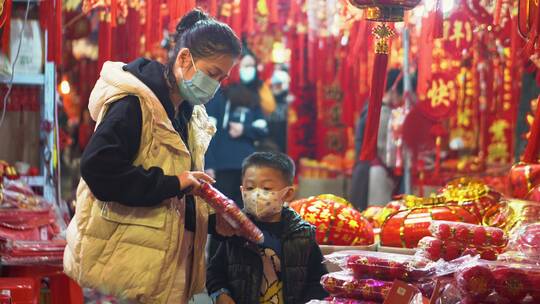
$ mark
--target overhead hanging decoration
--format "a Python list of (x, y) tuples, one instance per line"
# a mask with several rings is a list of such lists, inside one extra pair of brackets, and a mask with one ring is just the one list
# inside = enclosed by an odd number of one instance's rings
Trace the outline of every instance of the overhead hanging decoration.
[(383, 94), (385, 85), (389, 51), (389, 40), (394, 34), (391, 28), (385, 22), (401, 22), (404, 18), (404, 12), (415, 7), (421, 0), (348, 0), (352, 5), (358, 8), (365, 10), (366, 19), (372, 21), (384, 22), (373, 29), (373, 33), (377, 38), (369, 102), (367, 119), (360, 156), (360, 161), (371, 161), (377, 156), (377, 138)]

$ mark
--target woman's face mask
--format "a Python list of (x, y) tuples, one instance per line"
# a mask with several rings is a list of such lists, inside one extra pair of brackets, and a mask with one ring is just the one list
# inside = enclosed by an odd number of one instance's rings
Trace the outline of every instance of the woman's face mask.
[(197, 68), (190, 53), (191, 62), (196, 72), (191, 80), (185, 80), (182, 70), (181, 73), (182, 80), (178, 82), (178, 86), (180, 91), (181, 96), (191, 104), (194, 105), (201, 105), (205, 104), (212, 99), (219, 88), (220, 84), (217, 80), (213, 79)]
[(242, 194), (245, 207), (245, 211), (249, 214), (253, 215), (256, 219), (260, 220), (264, 220), (269, 218), (281, 212), (283, 205), (283, 198), (289, 188), (288, 187), (278, 191), (272, 191), (266, 190), (259, 188), (255, 188), (251, 190), (243, 190)]

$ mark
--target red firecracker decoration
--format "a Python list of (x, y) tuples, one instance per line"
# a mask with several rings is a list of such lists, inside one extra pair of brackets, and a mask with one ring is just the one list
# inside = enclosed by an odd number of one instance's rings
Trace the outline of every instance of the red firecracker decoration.
[(321, 279), (321, 284), (325, 290), (333, 296), (343, 297), (348, 298), (366, 300), (383, 301), (390, 290), (392, 286), (392, 282), (381, 281), (370, 279), (364, 279), (358, 280), (346, 272), (335, 272), (324, 275)]
[(347, 268), (352, 271), (356, 279), (362, 279), (373, 278), (381, 280), (392, 281), (396, 279), (411, 282), (417, 281), (425, 278), (434, 273), (434, 268), (428, 266), (430, 261), (417, 257), (406, 255), (375, 252), (355, 252), (348, 257), (346, 262)]
[(341, 203), (331, 201), (317, 198), (312, 198), (291, 203), (290, 207), (300, 214), (303, 219), (316, 227), (316, 239), (319, 244), (330, 245), (355, 246), (365, 246), (374, 244), (374, 236), (373, 229), (369, 222), (356, 210), (350, 207), (345, 206)]
[(203, 182), (200, 188), (196, 194), (206, 201), (214, 209), (235, 229), (247, 239), (252, 242), (259, 244), (264, 241), (264, 237), (261, 231), (255, 225), (238, 207), (232, 200), (228, 198), (208, 183)]

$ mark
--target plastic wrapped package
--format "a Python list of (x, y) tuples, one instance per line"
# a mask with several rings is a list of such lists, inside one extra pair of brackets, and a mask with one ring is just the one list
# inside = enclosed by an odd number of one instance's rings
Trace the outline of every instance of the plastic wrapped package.
[(44, 199), (40, 196), (35, 194), (31, 188), (27, 185), (19, 181), (5, 180), (0, 190), (0, 208), (13, 208), (30, 209), (34, 209), (42, 207), (45, 203)]
[(433, 221), (430, 226), (430, 230), (433, 236), (441, 240), (459, 242), (463, 244), (470, 244), (477, 248), (486, 247), (500, 247), (506, 245), (508, 239), (503, 230), (495, 227), (486, 227), (479, 225), (465, 223), (445, 221)]
[(513, 251), (524, 258), (530, 261), (534, 261), (540, 264), (540, 223), (531, 224), (525, 225), (514, 232), (509, 243), (508, 248), (509, 251)]
[(392, 282), (376, 280), (374, 279), (356, 279), (351, 272), (343, 271), (341, 272), (335, 272), (324, 275), (321, 279), (321, 284), (326, 291), (335, 297), (339, 297), (362, 300), (383, 301), (390, 290), (392, 286)]
[(519, 303), (526, 299), (532, 303), (540, 303), (540, 267), (535, 265), (519, 263), (512, 263), (493, 261), (475, 261), (475, 262), (464, 265), (455, 273), (456, 285), (460, 291), (463, 299), (462, 303), (477, 303), (494, 300), (498, 303)]
[(208, 183), (202, 181), (200, 189), (196, 194), (203, 199), (236, 230), (247, 239), (252, 242), (259, 244), (263, 243), (264, 239), (263, 233), (259, 229), (239, 208), (234, 202)]
[(54, 235), (59, 232), (55, 223), (55, 215), (51, 209), (47, 208), (43, 209), (30, 210), (22, 209), (0, 209), (0, 239), (19, 240), (31, 240), (35, 241), (52, 239)]
[(371, 278), (392, 281), (395, 279), (411, 282), (418, 281), (426, 279), (435, 274), (435, 264), (425, 258), (407, 255), (395, 254), (378, 252), (360, 251), (344, 251), (342, 252), (336, 252), (326, 256), (326, 260), (335, 264), (339, 265), (345, 270), (349, 270), (353, 273), (355, 278), (360, 279), (367, 279)]
[(324, 300), (312, 300), (305, 304), (378, 304), (383, 303), (378, 301), (376, 302), (372, 301), (368, 301), (352, 299), (337, 297), (330, 297)]
[(48, 264), (58, 264), (62, 263), (64, 250), (66, 245), (65, 240), (37, 241), (17, 241), (7, 240), (0, 243), (0, 253), (2, 257), (2, 263), (8, 265)]

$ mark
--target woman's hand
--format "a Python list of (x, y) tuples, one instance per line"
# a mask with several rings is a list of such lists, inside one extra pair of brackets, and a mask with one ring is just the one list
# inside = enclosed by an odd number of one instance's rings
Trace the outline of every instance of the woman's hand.
[(234, 300), (231, 297), (231, 296), (226, 293), (222, 293), (217, 299), (217, 304), (236, 304)]
[(180, 185), (180, 190), (190, 193), (196, 192), (201, 185), (201, 180), (212, 184), (216, 181), (211, 177), (203, 172), (193, 171), (185, 171), (179, 175), (178, 178)]
[(216, 178), (216, 173), (214, 169), (206, 169), (205, 172), (207, 175), (214, 179)]
[(232, 122), (230, 122), (229, 125), (229, 134), (232, 138), (236, 138), (240, 137), (243, 133), (244, 127), (242, 123)]

